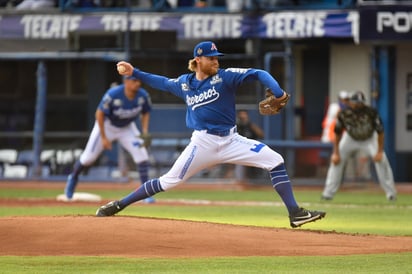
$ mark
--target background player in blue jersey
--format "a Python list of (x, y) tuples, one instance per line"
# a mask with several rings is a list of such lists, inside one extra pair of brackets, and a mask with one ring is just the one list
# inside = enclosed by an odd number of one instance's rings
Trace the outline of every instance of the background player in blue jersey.
[(158, 178), (147, 181), (139, 188), (120, 200), (111, 202), (99, 208), (96, 213), (97, 216), (112, 216), (129, 205), (159, 192), (168, 190), (187, 180), (192, 176), (203, 169), (219, 164), (227, 163), (258, 167), (267, 170), (270, 174), (272, 185), (282, 199), (289, 213), (291, 227), (297, 227), (324, 217), (326, 213), (321, 211), (310, 211), (299, 207), (294, 197), (292, 187), (285, 168), (282, 156), (260, 141), (249, 139), (238, 134), (236, 128), (235, 94), (238, 87), (243, 83), (249, 81), (258, 81), (273, 92), (275, 96), (279, 98), (287, 95), (279, 86), (276, 80), (265, 70), (237, 68), (219, 69), (218, 56), (222, 55), (213, 42), (205, 41), (195, 46), (193, 56), (194, 58), (189, 61), (189, 69), (192, 73), (182, 75), (175, 79), (140, 71), (127, 62), (119, 62), (116, 67), (121, 75), (132, 75), (154, 88), (171, 93), (183, 99), (187, 104), (186, 125), (194, 131), (190, 142), (167, 173)]
[[(85, 167), (93, 164), (103, 151), (105, 149), (110, 150), (112, 147), (112, 142), (117, 140), (130, 154), (137, 165), (140, 177), (142, 183), (148, 180), (149, 165), (148, 158), (148, 153), (144, 145), (144, 139), (148, 134), (150, 114), (152, 106), (150, 97), (146, 90), (141, 87), (141, 81), (134, 76), (125, 76), (122, 85), (110, 88), (104, 95), (96, 111), (96, 121), (88, 141), (85, 149), (78, 160), (75, 164), (72, 172), (68, 177), (65, 189), (65, 194), (68, 199), (72, 199), (78, 180), (80, 174)], [(140, 116), (141, 132), (137, 129), (135, 121)], [(153, 198), (148, 197), (145, 202), (154, 202)]]

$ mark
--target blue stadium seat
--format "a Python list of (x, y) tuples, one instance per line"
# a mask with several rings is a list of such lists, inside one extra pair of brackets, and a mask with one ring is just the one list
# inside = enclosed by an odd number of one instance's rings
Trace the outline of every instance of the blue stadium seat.
[(18, 153), (17, 159), (15, 163), (21, 165), (25, 165), (29, 166), (33, 164), (34, 154), (32, 150), (23, 150), (19, 152)]

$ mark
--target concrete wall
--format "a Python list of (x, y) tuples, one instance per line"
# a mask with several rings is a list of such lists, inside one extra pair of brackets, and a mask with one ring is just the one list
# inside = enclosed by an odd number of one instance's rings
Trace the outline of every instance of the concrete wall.
[(350, 91), (359, 90), (363, 91), (367, 97), (367, 101), (370, 102), (369, 94), (371, 90), (370, 77), (371, 73), (370, 58), (370, 46), (348, 45), (332, 44), (330, 54), (330, 100), (336, 101), (339, 90), (346, 90)]

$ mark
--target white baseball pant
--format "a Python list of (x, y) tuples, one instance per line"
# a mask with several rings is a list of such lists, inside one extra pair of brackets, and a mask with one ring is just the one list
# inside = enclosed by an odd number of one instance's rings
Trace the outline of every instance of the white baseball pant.
[(284, 162), (283, 157), (266, 145), (258, 141), (244, 137), (235, 132), (234, 127), (230, 135), (223, 137), (209, 134), (204, 130), (195, 130), (192, 135), (190, 142), (178, 158), (170, 170), (165, 174), (159, 178), (162, 189), (165, 190), (172, 188), (185, 181), (203, 169), (219, 164), (223, 164), (227, 163), (234, 164), (257, 167), (270, 171), (275, 167)]
[[(109, 120), (105, 120), (104, 124), (106, 136), (110, 141), (118, 141), (123, 148), (129, 152), (133, 159), (136, 164), (148, 160), (148, 153), (145, 147), (143, 147), (143, 140), (139, 138), (140, 132), (136, 127), (135, 123), (131, 123), (127, 126), (120, 128), (112, 125)], [(100, 155), (104, 149), (101, 138), (100, 130), (98, 125), (96, 121), (91, 133), (84, 151), (83, 152), (80, 157), (80, 163), (85, 166), (93, 164)]]

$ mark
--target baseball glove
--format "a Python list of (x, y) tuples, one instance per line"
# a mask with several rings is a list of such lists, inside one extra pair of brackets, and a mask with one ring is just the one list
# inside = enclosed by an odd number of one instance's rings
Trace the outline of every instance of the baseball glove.
[(150, 147), (152, 140), (152, 138), (150, 134), (148, 133), (143, 133), (139, 136), (143, 141), (143, 146), (147, 148)]
[(259, 102), (259, 111), (261, 115), (274, 115), (279, 113), (286, 105), (290, 97), (290, 95), (289, 94), (285, 92), (283, 96), (277, 99), (274, 95), (271, 91), (271, 90), (267, 89), (266, 92), (266, 98)]

